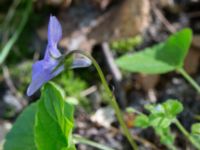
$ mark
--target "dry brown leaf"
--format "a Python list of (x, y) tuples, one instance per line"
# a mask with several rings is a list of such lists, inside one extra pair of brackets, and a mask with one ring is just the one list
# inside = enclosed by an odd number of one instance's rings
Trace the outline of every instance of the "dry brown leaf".
[(137, 80), (139, 83), (142, 89), (144, 89), (146, 92), (150, 90), (155, 88), (155, 87), (159, 81), (160, 77), (159, 75), (149, 75), (139, 74), (138, 76), (138, 80)]
[(189, 51), (188, 55), (186, 57), (184, 66), (186, 71), (190, 74), (193, 74), (197, 72), (198, 71), (200, 56), (200, 49), (199, 49), (192, 47)]
[(194, 35), (193, 38), (192, 44), (196, 47), (200, 48), (200, 35)]
[(107, 41), (111, 41), (117, 39), (121, 39), (134, 36), (144, 31), (148, 25), (149, 24), (150, 16), (150, 7), (149, 0), (124, 0), (123, 2), (111, 10), (107, 16), (106, 16), (105, 20), (92, 30), (90, 34), (89, 33), (89, 38), (95, 39), (98, 42)]

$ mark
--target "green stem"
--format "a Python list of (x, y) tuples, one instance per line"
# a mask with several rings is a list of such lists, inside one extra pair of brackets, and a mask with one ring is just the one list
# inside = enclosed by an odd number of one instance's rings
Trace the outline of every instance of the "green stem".
[(79, 143), (89, 145), (96, 148), (103, 150), (113, 150), (113, 149), (101, 144), (91, 141), (85, 138), (78, 135), (73, 135), (73, 139), (75, 143)]
[(196, 89), (199, 94), (200, 92), (200, 87), (194, 79), (192, 78), (191, 77), (183, 68), (181, 68), (177, 70), (190, 84)]
[(28, 19), (28, 17), (31, 11), (32, 6), (32, 2), (31, 0), (27, 2), (27, 4), (28, 2), (27, 7), (23, 14), (25, 14), (22, 17), (21, 24), (20, 22), (19, 27), (14, 34), (9, 40), (4, 47), (0, 53), (0, 66), (3, 63), (10, 51), (12, 47), (19, 37), (25, 26)]
[(67, 57), (72, 54), (74, 53), (78, 53), (83, 55), (90, 59), (95, 67), (100, 77), (102, 83), (106, 91), (111, 98), (110, 102), (109, 100), (111, 106), (112, 106), (116, 114), (118, 120), (123, 130), (124, 135), (126, 136), (131, 145), (134, 150), (137, 150), (138, 149), (136, 144), (132, 137), (132, 136), (125, 123), (123, 119), (123, 116), (121, 111), (112, 92), (109, 87), (107, 83), (103, 73), (100, 67), (94, 58), (90, 55), (83, 51), (79, 50), (74, 50), (72, 51), (71, 51), (65, 54), (63, 57), (67, 56)]
[(179, 129), (191, 143), (199, 150), (200, 150), (200, 145), (190, 134), (182, 125), (176, 118), (175, 122), (174, 122)]

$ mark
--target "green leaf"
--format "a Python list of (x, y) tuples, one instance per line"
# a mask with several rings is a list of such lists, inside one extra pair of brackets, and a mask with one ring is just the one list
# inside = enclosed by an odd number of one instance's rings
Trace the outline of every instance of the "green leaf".
[(190, 136), (191, 134), (191, 136), (196, 142), (199, 148), (200, 146), (200, 123), (194, 123), (193, 125), (192, 123), (191, 132)]
[(169, 147), (171, 145), (173, 145), (174, 141), (174, 137), (169, 128), (155, 128), (156, 134), (160, 136), (160, 139), (161, 143), (167, 145)]
[(143, 114), (138, 116), (137, 116), (134, 122), (135, 126), (143, 128), (145, 128), (149, 126), (149, 120), (148, 116), (147, 116)]
[(146, 48), (145, 50), (130, 55), (130, 54), (125, 55), (117, 59), (116, 62), (118, 66), (127, 71), (132, 72), (138, 72), (148, 74), (157, 74), (166, 73), (177, 69), (178, 68), (182, 68), (185, 57), (187, 54), (189, 47), (191, 43), (192, 35), (192, 33), (190, 29), (184, 29), (180, 31), (171, 36), (164, 42), (156, 45), (150, 48)]
[[(194, 124), (193, 124), (191, 128), (192, 134), (196, 134), (200, 136), (200, 123), (196, 123)], [(199, 138), (200, 138), (200, 137), (199, 136)]]
[(171, 123), (171, 119), (168, 118), (164, 116), (152, 115), (149, 116), (149, 121), (151, 126), (157, 128), (165, 128), (169, 127)]
[(34, 134), (33, 129), (34, 131), (34, 125), (36, 109), (37, 104), (35, 103), (27, 107), (20, 115), (17, 119), (10, 132), (7, 134), (6, 139), (4, 146), (4, 150), (37, 150), (34, 141)]
[[(58, 88), (55, 84), (51, 83), (47, 83), (44, 87), (42, 91), (42, 95), (38, 103), (37, 114), (36, 112), (35, 133), (35, 140), (38, 150), (69, 150), (74, 149), (74, 145), (72, 143), (71, 135), (73, 127), (73, 118), (72, 120), (73, 109), (70, 105), (70, 104), (65, 105), (65, 103), (62, 90)], [(67, 108), (64, 107), (66, 106)]]
[(174, 141), (174, 137), (170, 130), (170, 126), (176, 118), (176, 115), (182, 111), (183, 110), (183, 106), (182, 105), (179, 101), (171, 99), (170, 99), (165, 102), (161, 104), (151, 105), (145, 105), (145, 108), (151, 113), (148, 115), (142, 115), (144, 114), (137, 116), (137, 117), (135, 121), (135, 125), (139, 127), (145, 128), (150, 126), (153, 127), (156, 133), (160, 138), (161, 143), (166, 145), (169, 149), (176, 149), (173, 145)]
[[(73, 123), (74, 123), (74, 106), (66, 101), (64, 105), (65, 105), (64, 113), (67, 118)], [(66, 99), (66, 100), (70, 99), (70, 97)]]
[(144, 107), (152, 113), (150, 114), (153, 114), (155, 116), (165, 117), (172, 118), (176, 117), (176, 115), (183, 111), (183, 105), (177, 100), (172, 99), (168, 99), (167, 101), (161, 104), (153, 105), (147, 105)]
[(170, 99), (165, 102), (161, 104), (153, 105), (146, 105), (145, 108), (150, 111), (150, 112), (149, 116), (147, 116), (149, 120), (149, 126), (151, 126), (155, 128), (165, 128), (169, 127), (176, 117), (183, 109), (183, 107), (181, 103), (177, 100)]
[(164, 103), (162, 104), (165, 110), (166, 114), (170, 115), (172, 117), (176, 117), (176, 115), (183, 111), (183, 105), (177, 100), (170, 99), (168, 100)]
[(186, 56), (188, 52), (189, 48), (191, 44), (192, 38), (192, 33), (191, 29), (187, 28), (186, 28), (182, 30), (169, 37), (164, 47), (163, 51), (160, 51), (159, 55), (158, 53), (158, 59), (159, 59), (171, 65), (177, 67), (175, 68), (179, 68), (183, 67), (183, 63)]
[[(66, 102), (64, 100), (61, 90), (52, 83), (50, 83), (45, 85), (42, 91), (42, 96), (40, 100), (36, 103), (32, 104), (24, 110), (15, 123), (13, 127), (6, 137), (6, 141), (4, 145), (4, 150), (42, 150), (46, 149), (51, 150), (75, 150), (74, 144), (71, 144), (71, 133), (73, 126), (73, 121), (74, 107)], [(34, 128), (35, 126), (35, 134), (34, 132)], [(34, 127), (35, 122), (36, 124)], [(35, 118), (36, 115), (36, 120)], [(37, 144), (37, 149), (36, 147)]]
[(150, 48), (146, 48), (146, 49), (140, 52), (133, 54), (128, 54), (118, 58), (116, 62), (119, 67), (127, 71), (132, 72), (138, 72), (148, 74), (152, 74), (165, 73), (171, 71), (175, 69), (174, 67), (166, 63), (161, 61), (156, 58), (157, 54), (157, 51), (163, 48), (164, 46), (164, 44), (162, 43)]
[(165, 114), (165, 110), (162, 105), (162, 104), (153, 105), (149, 104), (147, 105), (145, 105), (145, 109), (146, 109), (152, 113), (150, 114), (153, 114), (156, 115), (154, 114), (161, 115)]

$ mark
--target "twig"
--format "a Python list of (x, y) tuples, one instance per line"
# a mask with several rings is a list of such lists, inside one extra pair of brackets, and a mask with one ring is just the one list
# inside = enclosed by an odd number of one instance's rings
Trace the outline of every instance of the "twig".
[(146, 147), (148, 147), (146, 148), (150, 147), (155, 150), (159, 150), (159, 148), (155, 147), (157, 146), (143, 138), (140, 137), (136, 135), (133, 135), (133, 138), (137, 141), (141, 143)]
[(105, 41), (102, 45), (102, 50), (105, 57), (106, 62), (110, 72), (112, 75), (114, 81), (115, 87), (115, 93), (117, 96), (119, 102), (124, 109), (126, 105), (126, 103), (125, 94), (121, 86), (122, 76), (122, 75), (120, 71), (116, 65), (116, 62), (115, 64), (114, 59), (109, 47), (108, 43), (106, 42)]
[(115, 81), (120, 82), (122, 79), (122, 77), (121, 73), (115, 63), (114, 60), (113, 56), (110, 50), (109, 46), (107, 42), (104, 42), (102, 45), (102, 50), (106, 58), (106, 60), (108, 64), (108, 66), (113, 76), (114, 80), (117, 80)]
[(8, 69), (7, 66), (3, 65), (2, 68), (3, 72), (3, 76), (5, 80), (6, 84), (9, 88), (13, 95), (14, 94), (17, 98), (17, 100), (18, 98), (20, 103), (23, 107), (27, 105), (27, 102), (17, 90), (13, 83), (12, 79), (10, 78), (10, 74)]
[(75, 143), (85, 144), (91, 146), (96, 148), (94, 149), (107, 150), (115, 150), (102, 144), (100, 144), (96, 142), (86, 139), (86, 138), (79, 135), (73, 135), (73, 139)]
[[(149, 141), (143, 138), (136, 135), (133, 135), (133, 139), (142, 144), (143, 144), (144, 147), (149, 148), (151, 147), (153, 150), (159, 150), (159, 148), (153, 143), (152, 143)], [(110, 126), (110, 130), (116, 133), (116, 134), (121, 132), (119, 131), (120, 130), (112, 126), (111, 128)]]
[(97, 90), (97, 87), (93, 85), (94, 86), (92, 86), (85, 90), (80, 93), (80, 95), (84, 97), (89, 95)]
[(154, 9), (152, 9), (155, 14), (162, 23), (163, 23), (170, 33), (172, 33), (176, 32), (176, 28), (168, 21), (162, 13), (155, 5), (156, 4), (151, 4), (154, 6), (152, 8)]

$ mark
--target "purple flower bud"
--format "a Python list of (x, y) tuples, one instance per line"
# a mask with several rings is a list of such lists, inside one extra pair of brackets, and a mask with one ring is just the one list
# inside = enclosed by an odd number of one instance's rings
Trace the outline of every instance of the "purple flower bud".
[(81, 68), (87, 67), (91, 65), (91, 60), (89, 58), (82, 56), (82, 57), (78, 55), (77, 57), (76, 55), (71, 66), (72, 69)]

